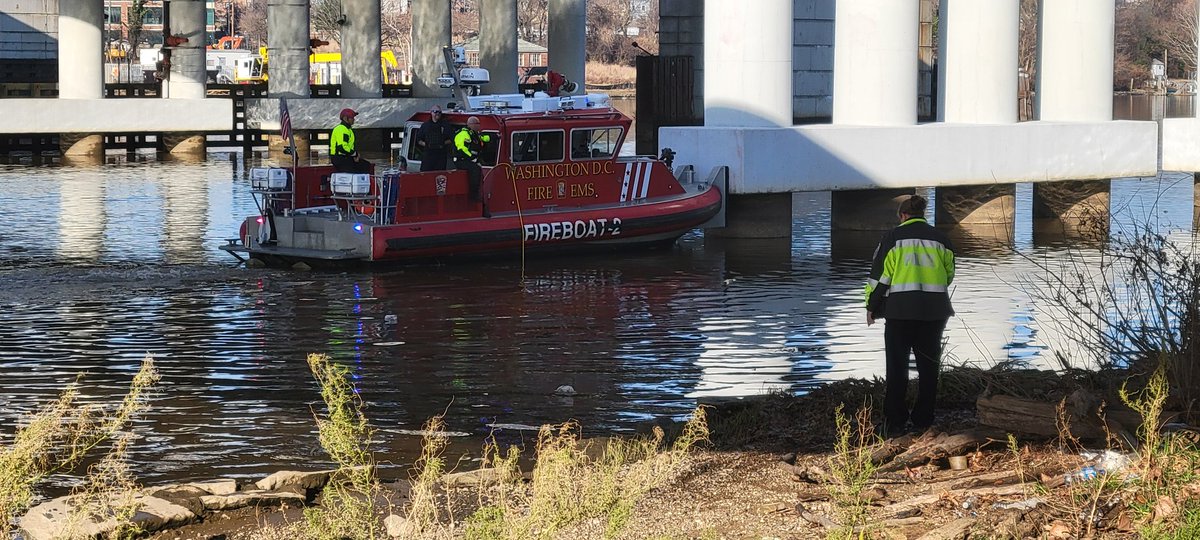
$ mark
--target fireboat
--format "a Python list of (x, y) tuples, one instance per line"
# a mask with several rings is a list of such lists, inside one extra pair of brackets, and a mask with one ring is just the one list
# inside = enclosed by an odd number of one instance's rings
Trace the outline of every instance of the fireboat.
[(623, 156), (619, 154), (633, 120), (614, 108), (605, 94), (551, 96), (541, 92), (533, 95), (515, 94), (465, 96), (465, 106), (443, 112), (456, 130), (472, 116), (480, 120), (482, 133), (492, 135), (482, 151), (481, 201), (469, 198), (468, 173), (462, 170), (419, 171), (421, 155), (413, 134), (429, 116), (429, 112), (417, 113), (406, 122), (399, 167), (370, 174), (337, 173), (330, 164), (252, 169), (249, 175), (258, 213), (243, 220), (238, 237), (219, 247), (242, 261), (256, 259), (267, 266), (285, 266), (300, 262), (397, 262), (469, 257), (487, 257), (671, 245), (686, 232), (706, 224), (720, 224), (727, 180), (720, 168), (700, 179), (689, 165), (672, 170), (673, 151), (664, 148), (660, 156)]

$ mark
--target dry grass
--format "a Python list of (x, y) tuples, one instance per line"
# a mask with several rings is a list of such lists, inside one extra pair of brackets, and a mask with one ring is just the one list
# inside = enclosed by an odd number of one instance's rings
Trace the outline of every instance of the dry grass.
[[(664, 484), (679, 470), (687, 455), (694, 447), (707, 439), (708, 431), (704, 409), (698, 409), (669, 449), (663, 447), (664, 433), (657, 427), (651, 435), (630, 439), (610, 439), (595, 458), (596, 452), (580, 439), (579, 426), (573, 423), (542, 427), (538, 436), (536, 460), (529, 485), (521, 490), (514, 484), (500, 485), (500, 493), (513, 493), (481, 508), (467, 520), (465, 537), (471, 540), (511, 540), (537, 538), (552, 538), (586, 521), (599, 519), (604, 521), (604, 537), (617, 537), (627, 526), (635, 506), (648, 492)], [(511, 451), (499, 461), (515, 470), (517, 455)], [(511, 479), (514, 475), (501, 475)]]
[[(34, 497), (34, 488), (48, 476), (73, 470), (99, 445), (127, 429), (132, 419), (146, 408), (149, 391), (160, 378), (152, 358), (147, 356), (136, 373), (121, 404), (113, 408), (78, 403), (80, 382), (69, 385), (55, 402), (46, 405), (19, 426), (11, 442), (0, 448), (0, 535), (10, 536), (18, 514), (28, 508)], [(123, 489), (130, 476), (123, 460), (128, 439), (123, 437), (114, 444), (107, 457), (98, 464), (89, 478), (90, 489), (97, 492), (114, 493)], [(128, 513), (123, 507), (117, 512)]]
[(326, 406), (325, 417), (316, 416), (320, 444), (338, 465), (321, 494), (321, 506), (307, 509), (305, 513), (309, 534), (318, 540), (334, 540), (347, 537), (368, 540), (379, 537), (382, 529), (382, 517), (376, 508), (375, 501), (382, 489), (375, 475), (375, 464), (370, 445), (374, 433), (363, 411), (363, 404), (356, 389), (350, 381), (348, 369), (332, 362), (327, 355), (309, 354), (308, 364), (321, 389), (321, 394)]
[(875, 434), (871, 420), (871, 408), (865, 405), (858, 410), (852, 419), (843, 413), (843, 407), (839, 405), (834, 412), (836, 437), (833, 455), (827, 460), (832, 481), (827, 488), (840, 522), (840, 527), (830, 532), (828, 537), (835, 539), (849, 539), (865, 533), (861, 530), (868, 525), (868, 514), (869, 500), (864, 494), (871, 484), (876, 468), (871, 459), (871, 450), (879, 441)]
[(625, 83), (632, 84), (636, 81), (636, 69), (632, 66), (612, 64), (606, 64), (594, 62), (588, 62), (585, 68), (587, 85), (612, 85)]
[[(445, 432), (445, 425), (442, 416), (435, 416), (425, 423), (421, 455), (414, 465), (411, 481), (410, 496), (410, 504), (406, 518), (409, 536), (425, 538), (444, 535), (447, 529), (453, 526), (443, 524), (440, 517), (442, 505), (439, 501), (438, 483), (446, 471), (446, 462), (443, 453), (450, 439)], [(453, 514), (447, 511), (446, 516), (451, 519)]]

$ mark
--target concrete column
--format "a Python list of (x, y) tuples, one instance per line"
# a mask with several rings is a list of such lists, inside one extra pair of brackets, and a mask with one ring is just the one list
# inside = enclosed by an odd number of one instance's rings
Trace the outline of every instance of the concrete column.
[(792, 216), (792, 193), (768, 193), (757, 194), (729, 195), (726, 199), (726, 227), (706, 230), (706, 235), (711, 235), (728, 238), (753, 238), (757, 239), (774, 238), (787, 238), (791, 236)]
[(292, 97), (309, 98), (309, 4), (308, 0), (268, 0), (267, 24), (268, 28), (268, 52), (269, 64), (268, 93), (271, 98)]
[(886, 231), (898, 225), (897, 209), (903, 199), (915, 193), (915, 189), (878, 189), (874, 190), (857, 190), (837, 191), (831, 192), (831, 229), (835, 231)]
[(204, 99), (206, 79), (206, 48), (207, 42), (205, 4), (205, 0), (172, 0), (169, 5), (170, 13), (170, 35), (186, 38), (186, 42), (172, 48), (170, 58), (171, 63), (166, 88), (166, 97), (174, 99)]
[(1200, 230), (1200, 173), (1194, 173), (1193, 205), (1194, 206), (1193, 219), (1193, 230)]
[(565, 76), (570, 80), (578, 83), (577, 95), (583, 93), (586, 79), (585, 69), (586, 63), (586, 0), (548, 0), (548, 51), (549, 67)]
[(916, 123), (918, 84), (919, 0), (838, 0), (836, 4), (833, 88), (833, 123), (848, 125), (911, 125)]
[(491, 82), (483, 87), (483, 93), (516, 93), (519, 61), (517, 27), (517, 0), (481, 0), (480, 5), (480, 66), (488, 70)]
[(443, 48), (450, 44), (451, 36), (451, 18), (449, 2), (445, 0), (411, 0), (412, 20), (412, 40), (410, 64), (413, 71), (413, 97), (444, 97), (452, 95), (452, 91), (439, 88), (436, 79), (448, 70), (443, 57)]
[(378, 98), (382, 96), (381, 45), (380, 0), (342, 0), (342, 9), (346, 16), (346, 22), (341, 31), (342, 74), (341, 93), (342, 98)]
[(104, 23), (103, 0), (75, 0), (59, 2), (58, 36), (59, 44), (58, 64), (59, 82), (59, 98), (70, 99), (101, 99), (104, 95), (103, 54), (102, 30)]
[(101, 156), (105, 153), (103, 135), (95, 134), (82, 134), (73, 133), (69, 134), (60, 134), (59, 138), (60, 144), (60, 151), (64, 157), (97, 156)]
[(1053, 182), (1038, 182), (1033, 185), (1032, 201), (1033, 205), (1032, 212), (1035, 236), (1064, 236), (1094, 238), (1107, 238), (1110, 220), (1110, 180), (1070, 180)]
[(744, 2), (732, 0), (705, 0), (704, 27), (706, 46), (704, 50), (704, 120), (706, 126), (745, 126), (764, 127), (791, 126), (793, 122), (793, 0), (757, 0), (751, 10)]
[(1019, 8), (1017, 0), (942, 0), (940, 10), (939, 45), (939, 93), (938, 120), (943, 122), (1001, 124), (1017, 122)]
[[(284, 153), (284, 149), (288, 146), (288, 141), (277, 134), (268, 134), (268, 151), (269, 157), (279, 163), (291, 164), (291, 156)], [(309, 140), (310, 135), (308, 131), (295, 131), (294, 134), (296, 149), (296, 154), (299, 156), (298, 163), (302, 165), (310, 163), (312, 149)], [(357, 141), (358, 132), (356, 129), (356, 146), (361, 148), (362, 144)]]
[(1011, 231), (1015, 222), (1015, 209), (1016, 193), (1015, 184), (989, 184), (991, 185), (940, 187), (935, 190), (935, 215), (937, 226), (968, 225), (1002, 225)]
[(163, 150), (175, 156), (189, 155), (194, 156), (204, 156), (206, 151), (206, 139), (203, 134), (187, 133), (167, 133), (162, 135), (162, 150)]
[(1112, 84), (1114, 61), (1114, 34), (1115, 12), (1112, 2), (1089, 0), (1045, 0), (1040, 3), (1036, 111), (1037, 119), (1049, 121), (1108, 121), (1112, 119)]

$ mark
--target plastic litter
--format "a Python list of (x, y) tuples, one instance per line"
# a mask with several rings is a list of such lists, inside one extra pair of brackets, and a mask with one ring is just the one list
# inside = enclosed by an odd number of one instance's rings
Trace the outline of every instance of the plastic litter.
[(995, 509), (1006, 510), (1018, 510), (1025, 511), (1034, 509), (1040, 505), (1045, 503), (1045, 500), (1041, 498), (1032, 498), (1026, 500), (1008, 503), (996, 503), (991, 506)]

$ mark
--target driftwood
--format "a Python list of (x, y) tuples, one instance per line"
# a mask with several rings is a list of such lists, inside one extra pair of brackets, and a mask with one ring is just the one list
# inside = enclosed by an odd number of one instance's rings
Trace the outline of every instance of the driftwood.
[[(1002, 395), (982, 396), (977, 401), (977, 419), (980, 424), (1008, 431), (1051, 437), (1059, 435), (1058, 415), (1058, 403), (1033, 400)], [(1099, 399), (1083, 391), (1078, 391), (1067, 398), (1065, 411), (1071, 436), (1080, 439), (1104, 439), (1110, 434), (1132, 441), (1132, 436), (1142, 424), (1142, 418), (1134, 411), (1122, 408), (1110, 407), (1101, 411), (1101, 403)], [(1179, 412), (1164, 412), (1160, 418), (1161, 426), (1179, 416)]]
[(918, 508), (938, 502), (944, 497), (966, 498), (972, 496), (1007, 496), (1026, 493), (1035, 490), (1032, 483), (993, 487), (988, 487), (942, 491), (915, 497), (884, 507), (883, 511), (890, 515), (895, 516), (905, 515), (914, 508)]
[(910, 467), (918, 466), (938, 459), (961, 454), (968, 450), (973, 450), (987, 442), (987, 438), (974, 431), (969, 431), (952, 435), (941, 433), (931, 439), (923, 440), (919, 439), (889, 462), (879, 467), (880, 472), (895, 471)]

